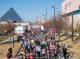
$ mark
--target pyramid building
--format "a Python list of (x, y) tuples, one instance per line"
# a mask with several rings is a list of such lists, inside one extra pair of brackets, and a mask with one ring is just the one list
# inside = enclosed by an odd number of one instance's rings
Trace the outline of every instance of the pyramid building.
[(8, 21), (12, 21), (21, 22), (23, 20), (21, 18), (13, 8), (10, 8), (1, 18), (2, 22), (3, 20)]

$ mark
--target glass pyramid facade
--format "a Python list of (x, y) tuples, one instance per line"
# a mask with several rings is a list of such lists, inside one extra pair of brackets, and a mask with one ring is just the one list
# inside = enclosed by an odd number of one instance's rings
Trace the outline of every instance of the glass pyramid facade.
[(13, 8), (10, 8), (1, 18), (1, 20), (9, 21), (13, 21), (20, 22), (23, 20), (21, 18)]

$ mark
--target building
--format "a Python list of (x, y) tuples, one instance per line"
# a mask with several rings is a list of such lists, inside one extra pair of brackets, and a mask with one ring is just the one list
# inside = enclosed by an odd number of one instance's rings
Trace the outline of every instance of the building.
[(0, 19), (0, 21), (11, 21), (20, 22), (24, 21), (22, 19), (18, 14), (13, 8), (10, 8)]
[[(73, 14), (73, 24), (75, 29), (76, 25), (76, 24), (80, 24), (80, 0), (66, 0), (62, 2), (62, 14), (63, 18), (69, 27), (72, 26), (72, 14)], [(73, 12), (73, 13), (72, 13), (72, 12)]]
[(21, 22), (19, 23), (18, 21), (17, 23), (13, 23), (17, 26), (29, 26), (31, 24), (28, 22)]

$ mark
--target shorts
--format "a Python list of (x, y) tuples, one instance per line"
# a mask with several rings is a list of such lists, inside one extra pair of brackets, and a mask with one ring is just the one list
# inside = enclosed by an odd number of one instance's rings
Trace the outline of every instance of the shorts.
[(40, 53), (41, 52), (37, 51), (37, 56), (40, 57)]

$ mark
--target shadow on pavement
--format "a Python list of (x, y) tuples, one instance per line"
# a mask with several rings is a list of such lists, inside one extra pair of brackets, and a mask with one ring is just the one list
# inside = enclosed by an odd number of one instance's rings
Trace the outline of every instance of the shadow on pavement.
[(0, 54), (4, 54), (2, 53), (0, 53)]

